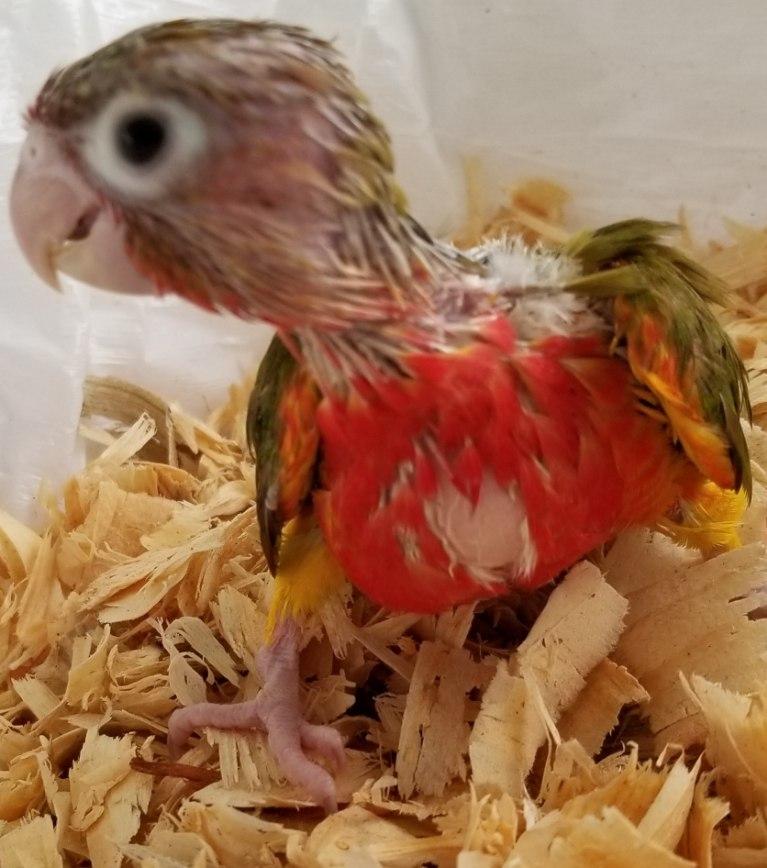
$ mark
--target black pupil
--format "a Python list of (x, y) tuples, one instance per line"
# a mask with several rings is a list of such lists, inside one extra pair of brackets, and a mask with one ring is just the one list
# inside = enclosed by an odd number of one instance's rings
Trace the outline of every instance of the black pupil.
[(154, 160), (164, 147), (167, 136), (165, 124), (163, 120), (149, 114), (134, 114), (121, 121), (117, 131), (117, 146), (120, 153), (125, 160), (133, 165), (140, 166), (147, 164)]

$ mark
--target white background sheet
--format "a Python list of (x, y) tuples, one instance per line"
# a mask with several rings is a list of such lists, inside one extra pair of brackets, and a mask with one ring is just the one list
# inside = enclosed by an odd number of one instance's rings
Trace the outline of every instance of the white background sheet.
[(0, 4), (0, 395), (0, 505), (23, 519), (33, 516), (40, 477), (57, 484), (78, 464), (76, 433), (83, 375), (88, 371), (131, 378), (200, 412), (220, 398), (227, 383), (256, 360), (267, 334), (257, 326), (209, 317), (178, 302), (123, 300), (71, 285), (62, 297), (40, 285), (18, 255), (7, 220), (6, 194), (23, 133), (19, 116), (53, 66), (67, 62), (134, 27), (157, 19), (186, 16), (271, 17), (308, 25), (325, 37), (335, 37), (392, 133), (402, 180), (417, 214), (434, 231), (447, 231), (461, 220), (463, 205), (462, 156), (482, 157), (488, 178), (501, 183), (536, 173), (559, 179), (575, 192), (575, 219), (592, 223), (629, 215), (672, 217), (684, 202), (705, 231), (716, 232), (721, 213), (756, 223), (767, 223), (767, 4), (762, 0), (343, 0), (4, 0)]

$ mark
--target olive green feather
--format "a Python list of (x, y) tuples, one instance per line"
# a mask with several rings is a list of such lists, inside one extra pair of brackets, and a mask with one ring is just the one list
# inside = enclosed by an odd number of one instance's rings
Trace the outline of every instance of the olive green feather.
[(712, 304), (724, 305), (727, 289), (717, 278), (678, 250), (661, 242), (661, 237), (678, 228), (674, 224), (641, 220), (629, 220), (577, 235), (565, 247), (563, 252), (580, 262), (583, 275), (568, 284), (567, 289), (578, 294), (605, 299), (623, 296), (640, 314), (648, 314), (663, 324), (665, 340), (676, 358), (679, 372), (691, 372), (703, 416), (718, 432), (728, 447), (737, 487), (751, 491), (750, 463), (741, 417), (751, 418), (745, 367), (713, 311)]
[(281, 424), (279, 409), (281, 400), (287, 386), (298, 370), (298, 364), (279, 337), (275, 336), (269, 346), (259, 368), (256, 381), (250, 396), (246, 423), (248, 444), (256, 464), (256, 503), (262, 549), (271, 573), (276, 573), (279, 557), (279, 548), (283, 526), (288, 517), (281, 514), (279, 506), (280, 454)]

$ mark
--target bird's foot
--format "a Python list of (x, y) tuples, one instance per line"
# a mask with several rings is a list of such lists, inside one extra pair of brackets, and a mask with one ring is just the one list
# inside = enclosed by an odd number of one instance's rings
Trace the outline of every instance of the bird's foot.
[(300, 706), (298, 662), (298, 628), (294, 622), (287, 621), (280, 625), (271, 644), (261, 651), (258, 663), (265, 683), (257, 698), (246, 702), (229, 704), (200, 703), (174, 711), (169, 720), (168, 746), (172, 756), (177, 756), (193, 732), (205, 727), (243, 730), (257, 728), (266, 732), (269, 745), (282, 772), (291, 783), (304, 789), (310, 797), (329, 812), (337, 810), (335, 781), (327, 770), (307, 756), (307, 752), (323, 758), (333, 771), (339, 771), (345, 761), (343, 742), (339, 733), (332, 727), (312, 724), (303, 719)]

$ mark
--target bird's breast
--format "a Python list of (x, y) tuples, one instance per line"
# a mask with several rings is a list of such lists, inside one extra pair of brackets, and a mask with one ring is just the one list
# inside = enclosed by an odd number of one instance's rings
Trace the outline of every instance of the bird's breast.
[(636, 410), (630, 372), (622, 360), (611, 356), (602, 338), (552, 338), (534, 345), (517, 346), (510, 327), (499, 320), (481, 341), (459, 352), (414, 354), (406, 359), (409, 377), (382, 377), (379, 383), (359, 382), (344, 398), (325, 398), (317, 414), (323, 446), (323, 490), (316, 495), (318, 514), (331, 548), (352, 581), (374, 600), (392, 609), (432, 612), (474, 599), (502, 594), (510, 585), (533, 586), (547, 581), (625, 526), (657, 520), (673, 502), (678, 493), (680, 457), (660, 423)]

